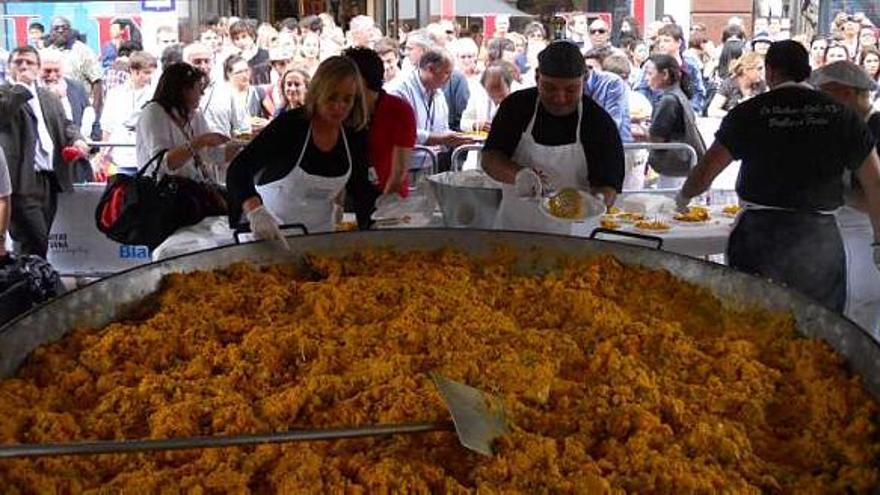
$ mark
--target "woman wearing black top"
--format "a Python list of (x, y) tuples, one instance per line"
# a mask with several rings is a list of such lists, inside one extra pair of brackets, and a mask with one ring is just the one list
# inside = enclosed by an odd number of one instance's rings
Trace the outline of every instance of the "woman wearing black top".
[[(645, 76), (651, 89), (663, 93), (653, 111), (649, 133), (650, 141), (659, 143), (674, 142), (685, 143), (694, 147), (699, 157), (706, 151), (696, 127), (696, 118), (689, 101), (693, 92), (691, 82), (676, 60), (669, 55), (655, 54), (650, 57), (645, 65)], [(679, 151), (652, 151), (649, 155), (648, 162), (651, 167), (660, 174), (657, 186), (660, 189), (677, 189), (682, 185), (690, 170), (690, 157), (687, 153)]]
[[(364, 92), (357, 66), (346, 57), (331, 57), (321, 64), (310, 83), (304, 107), (284, 113), (271, 122), (234, 160), (227, 173), (227, 184), (232, 202), (231, 225), (238, 225), (240, 213), (244, 212), (256, 236), (261, 239), (277, 239), (285, 243), (278, 226), (284, 223), (303, 223), (311, 232), (331, 231), (346, 187), (353, 194), (356, 204), (365, 190), (371, 192), (367, 176), (363, 129), (366, 122)], [(363, 228), (368, 221), (369, 210), (356, 207), (359, 223)]]
[(766, 75), (771, 91), (755, 97), (733, 108), (722, 122), (713, 145), (692, 172), (677, 198), (678, 208), (684, 210), (691, 199), (708, 189), (714, 179), (735, 159), (742, 160), (736, 189), (744, 208), (730, 236), (727, 251), (729, 266), (786, 284), (838, 312), (843, 311), (846, 294), (846, 267), (843, 242), (834, 214), (844, 203), (844, 171), (852, 171), (864, 188), (867, 212), (872, 224), (874, 265), (880, 262), (880, 252), (876, 246), (880, 236), (880, 161), (875, 150), (875, 140), (862, 120), (856, 113), (802, 82), (811, 72), (807, 51), (796, 42), (788, 40), (772, 43), (766, 58)]

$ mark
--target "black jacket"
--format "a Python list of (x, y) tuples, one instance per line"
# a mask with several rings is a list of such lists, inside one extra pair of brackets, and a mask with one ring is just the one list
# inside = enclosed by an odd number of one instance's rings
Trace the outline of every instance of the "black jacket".
[[(227, 172), (227, 185), (230, 201), (230, 225), (236, 226), (242, 223), (242, 202), (253, 196), (259, 196), (255, 186), (267, 184), (281, 179), (291, 172), (300, 153), (303, 148), (310, 123), (305, 111), (300, 108), (280, 114), (245, 148), (234, 159)], [(357, 216), (359, 227), (363, 229), (369, 228), (370, 219), (378, 194), (369, 181), (368, 173), (367, 134), (366, 130), (356, 131), (347, 128), (343, 130), (346, 134), (352, 161), (352, 171), (346, 189), (352, 200), (353, 209)]]
[[(27, 101), (32, 97), (27, 89), (21, 86), (4, 84), (0, 86), (0, 147), (5, 153), (9, 169), (13, 195), (22, 195), (33, 194), (35, 183), (34, 157), (37, 135), (37, 130), (32, 110)], [(69, 191), (73, 189), (71, 167), (62, 159), (62, 149), (81, 137), (76, 126), (66, 119), (62, 104), (58, 98), (44, 89), (38, 87), (37, 92), (44, 120), (54, 145), (52, 163), (58, 186), (61, 191)]]

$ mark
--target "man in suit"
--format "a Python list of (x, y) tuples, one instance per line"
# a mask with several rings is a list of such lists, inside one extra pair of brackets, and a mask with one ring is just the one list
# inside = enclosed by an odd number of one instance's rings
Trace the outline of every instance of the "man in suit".
[(47, 90), (36, 85), (39, 77), (40, 59), (37, 50), (29, 46), (20, 46), (11, 52), (8, 60), (11, 85), (0, 86), (0, 145), (6, 154), (12, 187), (12, 212), (10, 233), (21, 254), (35, 254), (45, 258), (48, 250), (48, 235), (57, 209), (57, 193), (72, 191), (71, 169), (62, 158), (62, 148), (72, 144), (86, 154), (88, 149), (79, 132), (65, 117), (65, 112), (58, 98)]
[[(40, 75), (41, 85), (57, 96), (63, 107), (66, 119), (71, 122), (82, 133), (90, 133), (96, 124), (94, 110), (91, 106), (87, 89), (78, 81), (67, 76), (63, 71), (63, 54), (55, 48), (40, 49)], [(74, 169), (72, 175), (74, 183), (90, 182), (95, 179), (91, 164), (86, 157), (74, 161), (72, 165)], [(88, 118), (89, 125), (85, 130), (83, 124), (84, 117)]]
[(65, 112), (65, 117), (79, 128), (81, 127), (85, 110), (90, 104), (88, 91), (83, 84), (64, 73), (63, 62), (63, 54), (55, 48), (49, 48), (40, 51), (40, 78), (42, 86), (54, 93), (60, 100)]

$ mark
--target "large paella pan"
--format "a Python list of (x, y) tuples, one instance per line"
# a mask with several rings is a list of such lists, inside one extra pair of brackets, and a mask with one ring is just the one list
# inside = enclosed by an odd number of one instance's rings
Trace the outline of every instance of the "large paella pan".
[(635, 246), (547, 235), (486, 231), (406, 230), (297, 237), (290, 253), (264, 243), (225, 247), (140, 267), (77, 290), (0, 329), (0, 406), (2, 443), (234, 434), (300, 428), (443, 419), (445, 411), (425, 376), (431, 369), (504, 397), (514, 432), (499, 443), (496, 457), (484, 458), (460, 449), (451, 433), (228, 449), (0, 461), (0, 483), (13, 492), (81, 491), (311, 493), (556, 491), (592, 493), (655, 492), (865, 492), (877, 485), (877, 398), (880, 394), (880, 346), (856, 326), (790, 291), (716, 265)]

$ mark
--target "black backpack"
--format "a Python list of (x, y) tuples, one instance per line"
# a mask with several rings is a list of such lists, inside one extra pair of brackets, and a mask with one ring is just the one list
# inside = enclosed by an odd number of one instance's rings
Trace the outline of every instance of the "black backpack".
[(62, 294), (64, 290), (59, 273), (48, 262), (39, 256), (31, 255), (18, 256), (11, 254), (0, 260), (0, 325), (37, 305)]

